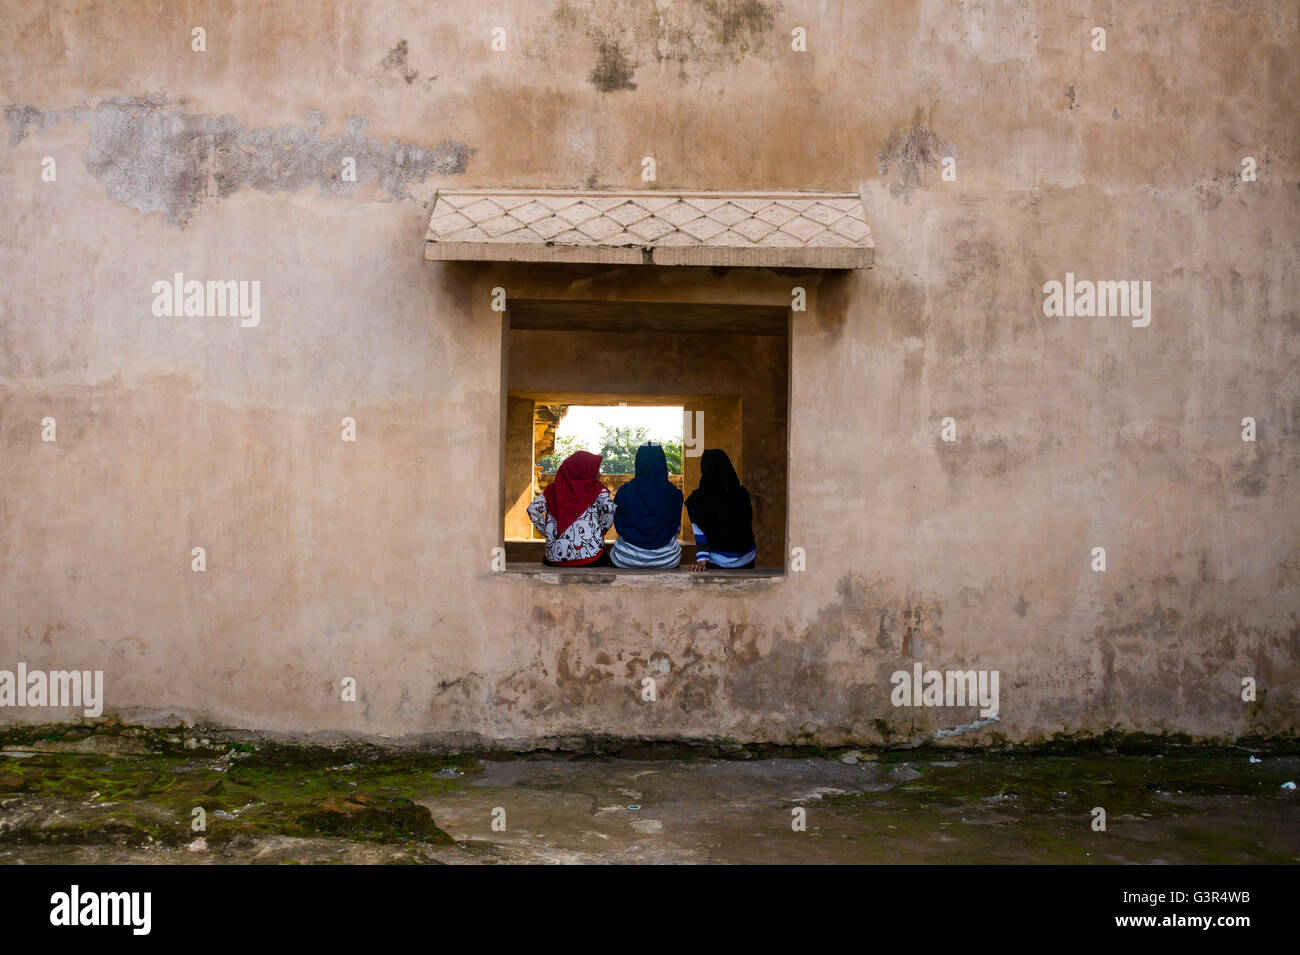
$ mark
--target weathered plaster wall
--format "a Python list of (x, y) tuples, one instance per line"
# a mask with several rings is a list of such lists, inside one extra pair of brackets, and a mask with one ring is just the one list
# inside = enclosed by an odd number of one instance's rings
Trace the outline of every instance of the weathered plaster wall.
[[(528, 740), (573, 734), (867, 742), (923, 734), (973, 718), (973, 711), (891, 708), (887, 674), (912, 663), (1000, 670), (1002, 723), (958, 742), (1121, 730), (1219, 737), (1296, 731), (1300, 596), (1296, 456), (1300, 425), (1296, 259), (1299, 211), (1297, 5), (1259, 2), (939, 3), (690, 0), (337, 4), (3, 2), (0, 88), (10, 140), (0, 151), (0, 582), (0, 667), (103, 668), (108, 711), (128, 718), (180, 716), (272, 730)], [(791, 284), (809, 286), (812, 303), (792, 327), (790, 544), (807, 550), (807, 570), (774, 583), (562, 585), (489, 571), (499, 532), (502, 326), (487, 301), (496, 274), (421, 260), (428, 201), (437, 186), (639, 187), (642, 156), (656, 157), (659, 188), (861, 189), (878, 247), (874, 271), (843, 276), (559, 271), (530, 280), (599, 296), (788, 305)], [(1153, 322), (1043, 317), (1043, 282), (1078, 277), (1153, 282)], [(261, 281), (261, 320), (154, 317), (151, 284), (173, 276)], [(71, 712), (2, 709), (0, 720), (66, 718)], [(1243, 675), (1267, 691), (1261, 706), (1239, 701)], [(641, 676), (659, 677), (659, 702), (640, 703)], [(340, 702), (342, 677), (357, 679), (360, 702)], [(1089, 570), (1091, 547), (1107, 547), (1108, 571)], [(193, 546), (207, 547), (208, 571), (190, 571)], [(341, 417), (357, 419), (357, 442), (340, 441)], [(1094, 25), (1108, 29), (1106, 53), (1089, 49)], [(1256, 418), (1259, 441), (1240, 440), (1242, 417)], [(939, 440), (942, 417), (956, 419), (958, 441)], [(1242, 157), (1258, 160), (1258, 182), (1242, 181)], [(57, 442), (39, 440), (45, 416), (57, 418)], [(808, 52), (789, 49), (796, 26), (808, 30)], [(205, 27), (207, 52), (191, 51), (191, 28)], [(940, 179), (941, 157), (956, 158), (956, 181)], [(342, 178), (343, 155), (356, 159), (357, 182)], [(506, 52), (489, 49), (496, 26), (506, 29)]]

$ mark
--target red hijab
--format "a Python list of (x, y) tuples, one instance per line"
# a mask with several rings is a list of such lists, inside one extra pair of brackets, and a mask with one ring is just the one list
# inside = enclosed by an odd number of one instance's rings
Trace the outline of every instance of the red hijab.
[(543, 491), (548, 511), (556, 519), (556, 535), (561, 536), (590, 507), (605, 488), (599, 478), (599, 468), (603, 457), (581, 449), (573, 453), (562, 463), (553, 481)]

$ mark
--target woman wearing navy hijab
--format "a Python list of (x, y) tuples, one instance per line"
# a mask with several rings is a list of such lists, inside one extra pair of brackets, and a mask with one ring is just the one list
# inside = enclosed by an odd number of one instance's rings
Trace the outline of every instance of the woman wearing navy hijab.
[(610, 560), (616, 566), (626, 568), (675, 568), (680, 564), (681, 552), (678, 537), (680, 533), (683, 493), (669, 482), (666, 458), (662, 447), (655, 444), (644, 444), (638, 448), (635, 458), (635, 477), (616, 491), (615, 500), (614, 528), (619, 535), (610, 552)]

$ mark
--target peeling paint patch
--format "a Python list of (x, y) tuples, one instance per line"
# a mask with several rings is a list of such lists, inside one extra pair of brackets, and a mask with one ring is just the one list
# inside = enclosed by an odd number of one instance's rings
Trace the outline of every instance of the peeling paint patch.
[(891, 131), (884, 146), (876, 158), (880, 175), (886, 175), (891, 165), (896, 167), (900, 177), (899, 182), (890, 185), (890, 195), (894, 198), (902, 198), (909, 203), (911, 192), (916, 188), (924, 188), (928, 185), (926, 171), (928, 166), (937, 166), (943, 156), (954, 155), (951, 145), (915, 121), (907, 134), (897, 129)]
[(1000, 718), (995, 716), (984, 719), (978, 719), (970, 723), (961, 725), (948, 729), (940, 729), (934, 733), (934, 738), (939, 739), (957, 736), (976, 731), (986, 726), (1000, 722)]
[[(85, 167), (105, 186), (109, 196), (144, 213), (163, 212), (171, 224), (183, 227), (206, 199), (227, 197), (245, 187), (264, 192), (295, 192), (315, 186), (321, 196), (349, 198), (371, 182), (385, 190), (393, 201), (409, 198), (408, 185), (432, 175), (463, 175), (476, 149), (447, 138), (431, 149), (394, 140), (380, 141), (366, 134), (367, 118), (351, 116), (342, 135), (331, 139), (319, 135), (329, 118), (318, 110), (307, 110), (308, 125), (247, 130), (230, 115), (212, 116), (191, 114), (162, 95), (107, 99), (95, 105), (47, 112), (25, 104), (5, 106), (4, 119), (10, 130), (10, 148), (18, 146), (31, 131), (47, 132), (66, 119), (91, 127)], [(355, 163), (355, 181), (344, 180), (345, 158)]]

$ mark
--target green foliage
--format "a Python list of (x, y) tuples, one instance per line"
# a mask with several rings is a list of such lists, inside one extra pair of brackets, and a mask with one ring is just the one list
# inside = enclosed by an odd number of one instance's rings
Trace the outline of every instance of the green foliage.
[[(630, 474), (634, 473), (636, 449), (651, 439), (646, 427), (613, 426), (600, 422), (602, 433), (599, 448), (589, 449), (602, 456), (601, 473), (615, 475)], [(575, 438), (565, 436), (557, 439), (554, 452), (540, 459), (539, 463), (545, 473), (554, 473), (565, 459), (575, 451), (585, 449)], [(661, 442), (670, 474), (683, 474), (683, 448), (681, 442)]]
[(537, 461), (544, 473), (555, 473), (566, 458), (576, 451), (585, 449), (575, 438), (569, 436), (557, 437), (553, 452)]
[(683, 446), (681, 442), (663, 442), (662, 445), (668, 465), (669, 474), (678, 475), (683, 474)]
[[(599, 452), (603, 458), (601, 472), (608, 474), (635, 474), (635, 457), (637, 448), (651, 440), (645, 427), (621, 427), (605, 425), (602, 421), (602, 444)], [(682, 474), (682, 444), (678, 442), (662, 442), (670, 474)]]
[(599, 453), (603, 458), (601, 470), (607, 474), (633, 474), (636, 449), (648, 440), (648, 431), (645, 427), (611, 426), (601, 422), (602, 441)]

